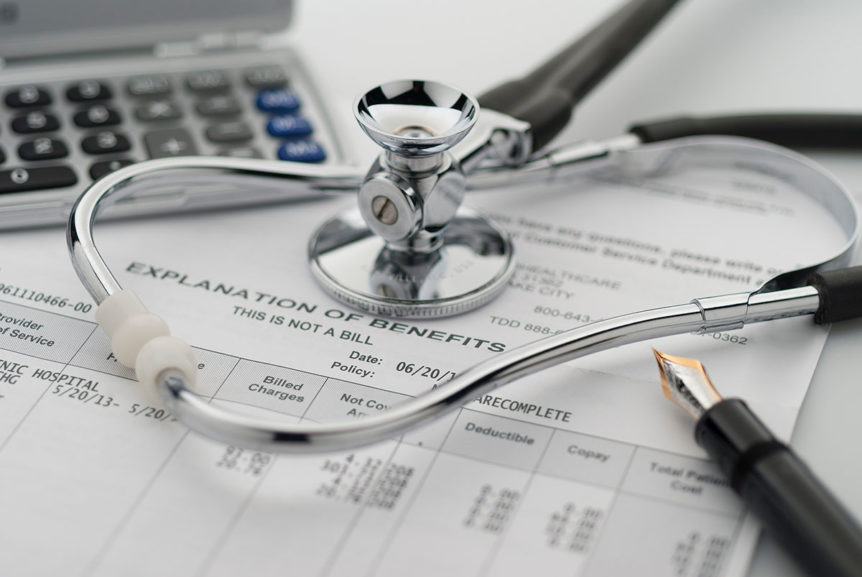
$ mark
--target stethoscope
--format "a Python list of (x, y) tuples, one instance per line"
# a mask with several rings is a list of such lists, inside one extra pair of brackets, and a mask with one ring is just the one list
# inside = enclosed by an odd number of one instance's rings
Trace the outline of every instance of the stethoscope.
[[(862, 314), (856, 294), (862, 286), (862, 271), (832, 270), (847, 264), (858, 235), (857, 211), (848, 193), (838, 182), (804, 157), (772, 145), (742, 138), (689, 136), (712, 131), (718, 121), (724, 133), (758, 135), (765, 129), (771, 138), (787, 141), (799, 136), (831, 144), (844, 138), (847, 126), (833, 116), (833, 131), (807, 117), (780, 118), (778, 123), (759, 117), (700, 122), (691, 120), (657, 123), (636, 128), (630, 134), (604, 142), (571, 145), (536, 154), (567, 122), (573, 105), (627, 54), (674, 4), (676, 0), (633, 0), (523, 80), (507, 83), (481, 97), (483, 112), (474, 98), (445, 84), (423, 81), (396, 81), (371, 89), (357, 101), (354, 113), (362, 129), (385, 150), (366, 173), (353, 167), (302, 165), (266, 160), (198, 157), (153, 160), (126, 167), (94, 183), (76, 202), (68, 226), (69, 250), (77, 274), (98, 305), (96, 316), (121, 364), (134, 368), (138, 381), (156, 390), (170, 412), (193, 430), (228, 444), (282, 452), (314, 452), (346, 449), (391, 438), (455, 409), (490, 390), (562, 362), (629, 343), (682, 333), (706, 333), (740, 328), (745, 324), (813, 313), (819, 324)], [(641, 311), (585, 325), (500, 354), (465, 371), (431, 391), (376, 415), (341, 424), (290, 423), (245, 417), (217, 406), (193, 392), (197, 366), (190, 346), (170, 334), (166, 322), (146, 309), (134, 292), (122, 289), (99, 253), (93, 240), (93, 224), (99, 209), (161, 181), (200, 183), (201, 176), (239, 182), (244, 187), (279, 185), (278, 199), (359, 192), (359, 208), (337, 215), (319, 227), (307, 246), (313, 278), (335, 299), (374, 314), (426, 319), (457, 314), (482, 306), (504, 289), (514, 268), (513, 245), (504, 230), (481, 215), (460, 206), (465, 190), (529, 183), (545, 183), (578, 175), (617, 177), (648, 175), (701, 166), (736, 168), (743, 166), (789, 183), (819, 204), (840, 226), (844, 241), (838, 253), (828, 260), (776, 276), (755, 291), (697, 298), (686, 304)]]

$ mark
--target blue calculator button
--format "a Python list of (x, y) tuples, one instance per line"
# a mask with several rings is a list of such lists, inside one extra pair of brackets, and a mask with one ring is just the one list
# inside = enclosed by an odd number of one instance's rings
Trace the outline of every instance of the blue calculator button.
[(282, 143), (279, 147), (277, 152), (279, 159), (286, 161), (313, 163), (323, 162), (326, 158), (326, 154), (322, 146), (314, 140), (297, 140)]
[(287, 113), (295, 111), (301, 106), (298, 97), (292, 90), (285, 88), (280, 89), (268, 89), (259, 91), (257, 95), (256, 104), (261, 111), (268, 112), (276, 112)]
[(300, 115), (281, 115), (270, 118), (267, 124), (267, 132), (272, 136), (282, 138), (291, 138), (308, 136), (313, 132), (311, 124), (308, 119)]

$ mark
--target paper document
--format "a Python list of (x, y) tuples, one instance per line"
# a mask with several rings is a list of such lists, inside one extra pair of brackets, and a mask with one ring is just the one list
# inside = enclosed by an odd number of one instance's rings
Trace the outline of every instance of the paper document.
[[(561, 365), (485, 395), (430, 425), (384, 443), (349, 452), (307, 456), (277, 456), (216, 443), (186, 430), (116, 362), (93, 318), (93, 306), (68, 262), (62, 229), (2, 234), (0, 261), (0, 573), (19, 576), (236, 576), (615, 575), (734, 576), (744, 574), (758, 531), (720, 473), (692, 440), (693, 422), (663, 397), (651, 349), (701, 360), (722, 392), (747, 399), (778, 433), (789, 436), (827, 333), (808, 318), (788, 319), (710, 335), (684, 335), (626, 347)], [(361, 419), (442, 384), (473, 364), (541, 337), (617, 314), (755, 287), (775, 272), (820, 259), (841, 244), (841, 233), (822, 210), (784, 187), (780, 177), (704, 170), (652, 179), (581, 178), (547, 187), (471, 194), (468, 203), (494, 216), (514, 237), (520, 265), (501, 297), (475, 312), (445, 320), (395, 320), (356, 312), (326, 296), (311, 278), (305, 262), (307, 238), (326, 217), (353, 204), (348, 200), (97, 225), (96, 241), (118, 278), (196, 349), (201, 395), (229, 409), (295, 422)]]

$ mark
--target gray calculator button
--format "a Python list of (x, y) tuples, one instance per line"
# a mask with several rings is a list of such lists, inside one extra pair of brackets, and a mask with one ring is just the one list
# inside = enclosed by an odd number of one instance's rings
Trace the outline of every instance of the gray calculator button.
[(148, 153), (151, 158), (159, 158), (190, 155), (194, 155), (198, 154), (197, 149), (191, 135), (187, 130), (180, 128), (148, 132), (144, 136), (144, 142)]
[(242, 142), (252, 139), (253, 133), (249, 125), (243, 122), (229, 122), (212, 125), (206, 129), (206, 138), (212, 142), (219, 143)]
[(164, 75), (150, 75), (136, 77), (129, 79), (126, 87), (129, 94), (136, 97), (148, 97), (163, 96), (168, 94), (172, 91), (172, 86), (169, 78)]
[(282, 87), (286, 85), (288, 80), (287, 74), (283, 68), (276, 66), (263, 66), (250, 69), (245, 72), (245, 80), (248, 86), (255, 88), (271, 88)]
[(200, 115), (208, 117), (218, 117), (238, 115), (241, 111), (239, 103), (236, 98), (226, 95), (216, 95), (204, 99), (197, 103), (196, 110)]
[(140, 120), (144, 122), (154, 122), (178, 119), (182, 116), (182, 112), (177, 103), (171, 100), (164, 99), (147, 101), (143, 103), (135, 109), (135, 116)]
[(187, 88), (194, 92), (216, 92), (225, 90), (229, 88), (230, 84), (228, 77), (223, 71), (213, 70), (199, 71), (190, 73), (186, 79)]

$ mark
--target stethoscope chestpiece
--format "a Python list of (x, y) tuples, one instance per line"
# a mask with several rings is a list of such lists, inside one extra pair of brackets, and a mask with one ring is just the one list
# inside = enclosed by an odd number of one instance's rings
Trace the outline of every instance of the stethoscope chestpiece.
[(433, 318), (458, 314), (485, 304), (499, 293), (514, 270), (513, 249), (508, 235), (491, 221), (460, 206), (466, 186), (462, 168), (448, 150), (467, 136), (479, 116), (479, 106), (471, 96), (441, 83), (414, 80), (392, 82), (375, 87), (357, 100), (354, 113), (363, 131), (385, 150), (370, 167), (358, 194), (358, 207), (327, 221), (312, 237), (308, 251), (313, 275), (329, 294), (349, 305), (374, 314), (411, 318)]

